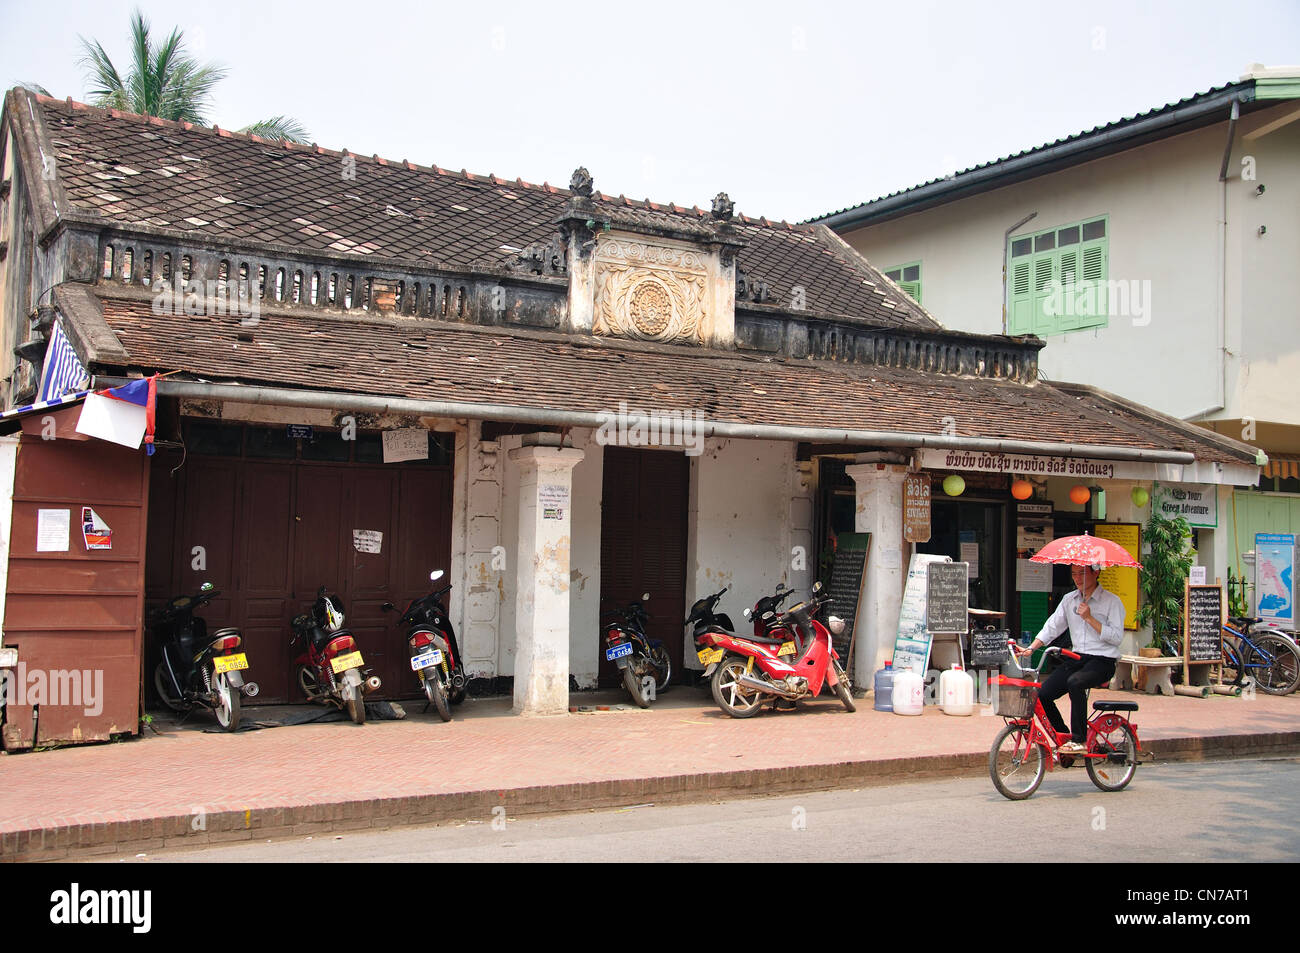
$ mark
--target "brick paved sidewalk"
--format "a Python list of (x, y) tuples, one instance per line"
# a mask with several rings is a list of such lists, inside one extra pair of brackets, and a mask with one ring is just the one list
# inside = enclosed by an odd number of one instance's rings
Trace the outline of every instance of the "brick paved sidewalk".
[[(612, 693), (574, 695), (574, 705), (614, 704), (615, 710), (531, 718), (511, 716), (509, 699), (467, 700), (449, 724), (409, 702), (406, 720), (306, 724), (230, 734), (200, 730), (212, 724), (197, 714), (188, 725), (124, 742), (0, 757), (0, 859), (42, 859), (323, 831), (490, 817), (495, 806), (513, 815), (647, 802), (685, 801), (868, 784), (923, 776), (982, 773), (1000, 719), (979, 714), (959, 719), (930, 709), (917, 718), (871, 711), (869, 696), (852, 715), (830, 698), (802, 704), (799, 711), (736, 720), (723, 716), (702, 689), (677, 687), (648, 710), (635, 709)], [(1094, 699), (1116, 697), (1140, 702), (1135, 719), (1144, 748), (1165, 760), (1300, 751), (1300, 697), (1190, 698), (1095, 692)], [(270, 710), (245, 708), (244, 720), (265, 718)]]

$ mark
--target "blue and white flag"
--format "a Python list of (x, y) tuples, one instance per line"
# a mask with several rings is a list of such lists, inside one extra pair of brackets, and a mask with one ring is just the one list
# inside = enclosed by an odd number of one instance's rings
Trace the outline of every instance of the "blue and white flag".
[(49, 401), (85, 387), (90, 378), (57, 321), (53, 324), (51, 338), (47, 348), (37, 402)]

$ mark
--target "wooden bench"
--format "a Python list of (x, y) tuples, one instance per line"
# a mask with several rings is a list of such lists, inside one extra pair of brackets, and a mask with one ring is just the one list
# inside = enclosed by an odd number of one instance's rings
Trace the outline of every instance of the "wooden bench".
[(1110, 683), (1111, 690), (1122, 690), (1128, 688), (1136, 690), (1145, 690), (1149, 695), (1158, 693), (1171, 696), (1175, 694), (1171, 678), (1173, 668), (1181, 666), (1184, 661), (1180, 658), (1153, 658), (1126, 655), (1117, 660), (1115, 673)]

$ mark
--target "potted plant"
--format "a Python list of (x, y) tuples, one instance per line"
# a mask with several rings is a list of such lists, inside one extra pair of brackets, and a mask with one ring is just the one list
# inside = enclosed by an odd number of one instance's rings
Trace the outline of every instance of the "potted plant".
[(1153, 500), (1150, 517), (1144, 527), (1145, 540), (1150, 550), (1143, 556), (1138, 578), (1143, 600), (1136, 616), (1138, 626), (1151, 626), (1151, 640), (1143, 654), (1159, 656), (1166, 645), (1175, 644), (1180, 637), (1184, 586), (1196, 552), (1187, 545), (1192, 533), (1189, 523), (1182, 517), (1167, 518), (1161, 513), (1158, 503)]

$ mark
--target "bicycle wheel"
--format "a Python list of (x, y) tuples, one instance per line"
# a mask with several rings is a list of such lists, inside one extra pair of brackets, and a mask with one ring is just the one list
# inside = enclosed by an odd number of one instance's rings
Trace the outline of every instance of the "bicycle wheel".
[(1242, 684), (1244, 673), (1240, 648), (1234, 643), (1225, 638), (1222, 643), (1222, 655), (1221, 680), (1234, 687)]
[(1129, 725), (1121, 719), (1108, 717), (1099, 724), (1090, 745), (1090, 753), (1099, 752), (1106, 754), (1105, 758), (1088, 757), (1086, 766), (1089, 776), (1095, 785), (1103, 791), (1112, 792), (1122, 790), (1131, 781), (1136, 771), (1138, 750), (1136, 739)]
[(1043, 779), (1046, 769), (1046, 759), (1041, 745), (1029, 741), (1029, 726), (1020, 724), (1008, 724), (1000, 731), (989, 753), (989, 773), (995, 787), (1004, 797), (1013, 800), (1023, 800), (1033, 794)]
[(1293, 643), (1281, 636), (1260, 636), (1254, 640), (1258, 650), (1252, 654), (1252, 661), (1261, 666), (1253, 669), (1260, 689), (1268, 694), (1285, 695), (1294, 692), (1300, 683), (1300, 652)]

